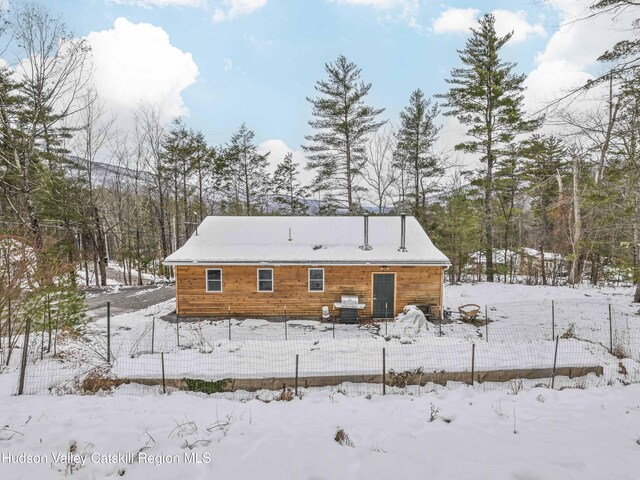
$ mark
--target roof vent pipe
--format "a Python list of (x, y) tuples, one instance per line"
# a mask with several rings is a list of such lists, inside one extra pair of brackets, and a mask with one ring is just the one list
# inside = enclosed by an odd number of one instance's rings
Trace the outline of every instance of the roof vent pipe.
[(406, 215), (405, 213), (401, 213), (400, 218), (401, 216), (401, 243), (399, 249), (398, 247), (398, 251), (403, 252), (407, 252), (406, 243)]
[(369, 215), (366, 211), (364, 214), (364, 245), (359, 247), (361, 248), (360, 249), (368, 251), (368, 250), (372, 250), (373, 246), (369, 245), (368, 236), (369, 238)]

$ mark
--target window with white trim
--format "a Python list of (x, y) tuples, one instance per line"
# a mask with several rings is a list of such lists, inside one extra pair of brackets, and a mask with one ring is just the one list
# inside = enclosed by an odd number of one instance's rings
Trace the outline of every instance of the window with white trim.
[(206, 269), (206, 292), (222, 292), (222, 269)]
[(270, 269), (257, 269), (257, 292), (273, 292), (273, 269), (269, 268)]
[(324, 292), (324, 268), (310, 268), (308, 272), (308, 292)]

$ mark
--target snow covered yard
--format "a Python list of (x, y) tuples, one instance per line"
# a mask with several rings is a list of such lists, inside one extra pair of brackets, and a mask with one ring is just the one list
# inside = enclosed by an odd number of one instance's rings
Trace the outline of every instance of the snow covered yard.
[[(354, 326), (293, 319), (276, 323), (260, 319), (221, 320), (173, 323), (160, 319), (174, 309), (173, 299), (137, 311), (113, 315), (111, 323), (112, 368), (107, 369), (108, 376), (127, 379), (162, 379), (161, 351), (164, 355), (166, 379), (192, 378), (213, 381), (229, 378), (244, 379), (295, 376), (295, 357), (299, 355), (299, 376), (376, 375), (382, 371), (382, 351), (384, 347), (386, 369), (398, 372), (470, 372), (473, 366), (476, 372), (515, 369), (551, 369), (555, 359), (558, 367), (604, 367), (604, 377), (588, 378), (589, 385), (600, 385), (617, 381), (623, 372), (624, 382), (640, 381), (640, 307), (630, 303), (630, 289), (546, 287), (496, 284), (447, 285), (446, 305), (451, 308), (464, 303), (488, 304), (489, 323), (474, 325), (457, 321), (437, 325), (411, 321), (408, 317), (388, 323)], [(78, 391), (77, 377), (106, 362), (106, 319), (103, 311), (92, 310), (96, 318), (87, 325), (86, 343), (68, 335), (57, 345), (62, 358), (38, 360), (38, 338), (34, 337), (32, 360), (27, 369), (25, 388), (26, 393), (70, 392)], [(561, 337), (556, 359), (553, 334)], [(609, 330), (608, 309), (612, 304), (613, 328)], [(617, 357), (607, 352), (612, 338)], [(554, 299), (554, 324), (552, 328), (551, 299)], [(548, 377), (536, 383), (549, 383)]]
[[(107, 375), (135, 378), (159, 378), (161, 352), (165, 352), (166, 377), (216, 379), (231, 377), (293, 375), (296, 354), (300, 355), (300, 375), (340, 374), (350, 372), (380, 372), (382, 347), (386, 349), (386, 368), (398, 372), (419, 368), (469, 372), (472, 344), (475, 350), (475, 369), (550, 367), (554, 354), (547, 306), (555, 299), (557, 335), (563, 335), (573, 322), (573, 333), (560, 341), (558, 365), (600, 365), (605, 375), (556, 379), (554, 391), (548, 388), (550, 378), (476, 384), (474, 388), (460, 384), (390, 387), (382, 397), (380, 385), (343, 384), (335, 387), (301, 388), (301, 399), (283, 391), (234, 392), (209, 395), (174, 390), (128, 384), (97, 395), (13, 395), (18, 379), (18, 354), (0, 378), (0, 455), (7, 459), (0, 464), (1, 478), (105, 478), (109, 477), (173, 479), (214, 478), (291, 478), (386, 478), (635, 479), (640, 468), (640, 367), (637, 356), (621, 359), (609, 354), (605, 345), (608, 333), (608, 304), (623, 322), (629, 346), (638, 348), (639, 306), (630, 303), (629, 289), (579, 289), (477, 284), (446, 287), (448, 307), (468, 303), (489, 304), (489, 343), (484, 324), (449, 323), (425, 327), (406, 321), (363, 327), (336, 325), (335, 338), (332, 324), (291, 320), (287, 325), (256, 319), (231, 321), (232, 339), (228, 340), (228, 320), (175, 324), (159, 319), (174, 308), (173, 300), (112, 317), (112, 347), (114, 366)], [(106, 320), (100, 310), (92, 310), (96, 317), (87, 325), (88, 343), (64, 335), (58, 345), (61, 358), (39, 360), (36, 335), (25, 384), (29, 393), (80, 393), (75, 376), (104, 364)], [(22, 463), (26, 453), (42, 463)], [(335, 436), (341, 428), (346, 436), (340, 445)], [(154, 354), (149, 349), (153, 329)]]
[[(348, 397), (333, 388), (311, 393), (288, 402), (271, 400), (276, 394), (263, 391), (261, 398), (243, 402), (191, 393), (157, 394), (158, 390), (124, 385), (110, 395), (50, 397), (44, 396), (7, 397), (6, 377), (2, 375), (4, 397), (0, 409), (0, 454), (17, 460), (0, 463), (1, 478), (114, 478), (195, 479), (199, 478), (250, 479), (355, 479), (424, 478), (447, 479), (487, 478), (500, 479), (635, 479), (640, 468), (640, 385), (558, 390), (535, 388), (515, 395), (466, 387), (440, 388), (420, 396)], [(23, 452), (38, 457), (40, 464), (16, 463)], [(335, 442), (339, 428), (349, 437), (353, 447)], [(83, 456), (78, 458), (53, 458), (72, 451)]]

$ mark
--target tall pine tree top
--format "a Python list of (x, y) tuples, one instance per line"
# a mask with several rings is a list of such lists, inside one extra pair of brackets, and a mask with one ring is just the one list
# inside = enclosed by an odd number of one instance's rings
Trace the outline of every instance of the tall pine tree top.
[(354, 193), (357, 189), (353, 181), (360, 173), (365, 160), (365, 149), (368, 136), (379, 128), (384, 122), (376, 119), (385, 109), (376, 109), (365, 104), (364, 99), (373, 85), (364, 82), (360, 79), (361, 69), (341, 55), (335, 62), (324, 64), (328, 79), (317, 81), (315, 88), (321, 96), (306, 99), (311, 103), (314, 119), (308, 123), (317, 132), (305, 137), (310, 144), (303, 146), (309, 160), (309, 168), (317, 169), (316, 188), (320, 190), (333, 190), (342, 204), (352, 212), (357, 210)]
[(446, 100), (445, 106), (450, 109), (445, 115), (454, 116), (464, 125), (468, 126), (467, 135), (469, 139), (456, 145), (456, 150), (479, 155), (484, 164), (484, 169), (481, 173), (484, 190), (484, 239), (487, 281), (494, 281), (493, 256), (493, 217), (492, 202), (494, 187), (494, 169), (503, 158), (508, 159), (514, 147), (513, 143), (518, 136), (536, 130), (541, 119), (526, 119), (522, 108), (524, 75), (518, 75), (513, 72), (516, 63), (502, 61), (499, 54), (501, 48), (509, 41), (514, 32), (501, 37), (496, 34), (494, 16), (486, 13), (480, 20), (478, 27), (471, 29), (471, 36), (467, 41), (464, 49), (458, 51), (463, 67), (455, 68), (451, 71), (451, 78), (446, 80), (450, 87), (448, 93), (438, 96)]
[(413, 212), (420, 219), (420, 214), (425, 205), (426, 188), (424, 182), (431, 178), (442, 174), (443, 170), (433, 149), (441, 127), (435, 124), (435, 120), (440, 112), (438, 104), (431, 105), (431, 100), (426, 98), (421, 90), (417, 89), (411, 94), (409, 103), (400, 114), (400, 127), (397, 133), (397, 147), (394, 155), (396, 164), (405, 165), (412, 182)]
[(449, 108), (445, 115), (456, 116), (463, 125), (469, 126), (467, 133), (473, 139), (456, 145), (456, 150), (472, 153), (480, 153), (483, 161), (493, 161), (492, 155), (498, 156), (506, 150), (517, 134), (531, 132), (539, 126), (540, 119), (525, 119), (522, 106), (525, 75), (517, 75), (513, 71), (517, 63), (503, 61), (499, 55), (500, 49), (511, 39), (513, 31), (500, 38), (496, 33), (494, 15), (485, 14), (477, 27), (471, 29), (472, 35), (467, 41), (464, 49), (458, 51), (463, 67), (452, 69), (450, 78), (445, 81), (451, 86), (447, 93), (438, 96), (446, 100), (445, 107)]

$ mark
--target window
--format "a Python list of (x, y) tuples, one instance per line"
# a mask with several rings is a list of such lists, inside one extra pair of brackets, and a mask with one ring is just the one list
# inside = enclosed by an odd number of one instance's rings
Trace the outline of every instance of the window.
[(324, 292), (324, 268), (309, 268), (308, 291), (311, 292)]
[(222, 269), (206, 269), (206, 282), (207, 280), (206, 289), (207, 292), (222, 292)]
[(258, 277), (258, 292), (273, 292), (273, 269), (258, 269), (257, 273)]

